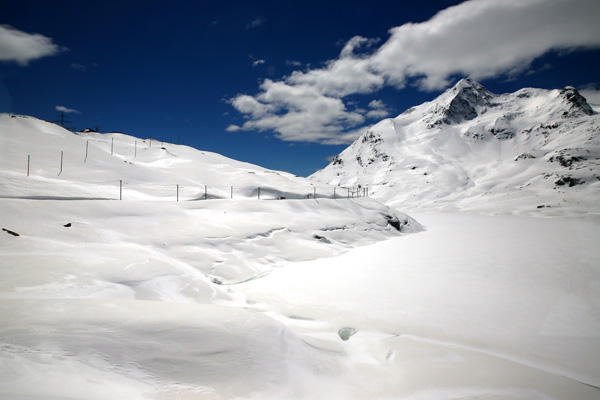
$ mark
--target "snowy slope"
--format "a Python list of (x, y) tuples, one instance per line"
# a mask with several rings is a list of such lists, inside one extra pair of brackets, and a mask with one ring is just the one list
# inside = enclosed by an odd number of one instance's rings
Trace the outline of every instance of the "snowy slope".
[[(600, 218), (543, 218), (424, 213), (418, 215), (426, 230), (417, 221), (370, 198), (332, 198), (330, 189), (296, 177), (181, 146), (151, 143), (120, 134), (74, 134), (35, 118), (0, 116), (0, 271), (0, 398), (13, 400), (72, 399), (273, 399), (332, 400), (401, 399), (598, 399), (600, 339), (600, 249), (594, 242), (600, 235)], [(175, 200), (175, 185), (181, 185), (180, 201)], [(119, 201), (119, 181), (123, 181), (123, 201)], [(26, 171), (28, 154), (31, 160), (30, 177)], [(65, 157), (60, 175), (60, 151)]]
[[(311, 182), (285, 172), (269, 170), (258, 166), (230, 159), (219, 154), (201, 151), (187, 146), (168, 144), (149, 139), (143, 140), (119, 133), (108, 133), (82, 132), (74, 134), (56, 125), (30, 117), (0, 114), (0, 147), (3, 156), (0, 160), (0, 172), (3, 177), (0, 189), (3, 196), (21, 197), (26, 195), (33, 198), (119, 198), (119, 185), (122, 180), (124, 199), (175, 199), (179, 184), (181, 199), (210, 198), (231, 198), (231, 186), (234, 186), (234, 197), (257, 197), (257, 188), (263, 185), (263, 197), (270, 197), (264, 186), (269, 186), (282, 192), (281, 197), (291, 194), (302, 195), (315, 193)], [(324, 192), (318, 194), (329, 194), (331, 188), (324, 188)], [(27, 177), (28, 156), (29, 160), (29, 177)]]
[(470, 210), (484, 212), (562, 214), (597, 213), (600, 202), (600, 117), (574, 88), (559, 90), (523, 89), (514, 93), (498, 95), (492, 93), (473, 80), (464, 79), (434, 100), (407, 110), (396, 118), (383, 120), (371, 128), (323, 169), (310, 177), (316, 181), (345, 186), (368, 186), (371, 196), (392, 206), (410, 209)]
[[(84, 399), (189, 398), (231, 398), (276, 387), (274, 398), (301, 389), (317, 377), (320, 359), (332, 358), (308, 344), (280, 322), (248, 308), (233, 289), (237, 283), (256, 278), (291, 263), (338, 255), (352, 248), (403, 235), (392, 224), (406, 233), (422, 229), (414, 220), (368, 198), (324, 199), (325, 190), (297, 177), (182, 146), (152, 143), (121, 134), (72, 133), (52, 124), (29, 117), (2, 115), (0, 119), (0, 254), (0, 398), (15, 399), (69, 398)], [(268, 200), (277, 197), (297, 197), (305, 200)], [(119, 181), (123, 181), (123, 201), (119, 201)], [(176, 184), (181, 184), (180, 202), (176, 201)], [(59, 169), (61, 150), (63, 154), (63, 171)], [(26, 174), (28, 155), (30, 160), (30, 176)], [(264, 189), (259, 201), (257, 187)], [(203, 200), (207, 184), (208, 200)]]

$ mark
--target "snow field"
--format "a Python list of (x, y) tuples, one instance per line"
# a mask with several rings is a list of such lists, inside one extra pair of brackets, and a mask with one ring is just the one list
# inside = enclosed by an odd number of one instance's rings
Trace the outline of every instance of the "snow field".
[(600, 318), (600, 269), (597, 262), (600, 252), (594, 244), (600, 233), (599, 220), (553, 218), (549, 219), (503, 216), (488, 217), (469, 215), (413, 213), (427, 227), (424, 232), (351, 250), (335, 259), (322, 259), (295, 264), (274, 272), (263, 278), (236, 286), (252, 301), (273, 312), (328, 323), (327, 329), (316, 328), (313, 333), (333, 341), (338, 328), (352, 327), (358, 332), (343, 344), (349, 353), (355, 355), (352, 366), (360, 370), (358, 377), (371, 376), (352, 387), (356, 398), (398, 398), (421, 399), (486, 397), (504, 399), (527, 398), (598, 398), (598, 390), (585, 385), (599, 386)]
[[(8, 399), (383, 399), (597, 399), (599, 395), (600, 315), (600, 251), (595, 244), (600, 232), (595, 196), (572, 195), (564, 206), (531, 210), (531, 198), (539, 195), (541, 204), (550, 204), (533, 183), (516, 194), (501, 186), (508, 177), (519, 183), (518, 171), (468, 185), (487, 185), (493, 196), (459, 196), (465, 170), (439, 168), (434, 179), (447, 180), (445, 201), (429, 201), (426, 188), (415, 186), (412, 195), (420, 196), (409, 211), (417, 220), (368, 198), (284, 200), (254, 200), (257, 186), (269, 186), (303, 198), (314, 187), (305, 179), (176, 145), (136, 147), (135, 138), (120, 134), (74, 134), (33, 118), (0, 116), (0, 226), (21, 236), (0, 231), (0, 397)], [(247, 188), (246, 199), (197, 200), (204, 193), (193, 192), (174, 202), (173, 184), (178, 182), (184, 187), (221, 186), (225, 199), (229, 185)], [(497, 216), (430, 212), (436, 209), (475, 210)], [(118, 202), (114, 182), (123, 179), (129, 192)], [(23, 161), (29, 153), (35, 161), (31, 177), (25, 177)], [(422, 155), (434, 165), (445, 158), (441, 151)], [(57, 176), (60, 151), (65, 155), (64, 172)], [(401, 233), (388, 224), (395, 216), (400, 221)], [(464, 149), (441, 146), (459, 157)], [(89, 159), (82, 160), (89, 139)], [(549, 218), (527, 218), (528, 213)]]

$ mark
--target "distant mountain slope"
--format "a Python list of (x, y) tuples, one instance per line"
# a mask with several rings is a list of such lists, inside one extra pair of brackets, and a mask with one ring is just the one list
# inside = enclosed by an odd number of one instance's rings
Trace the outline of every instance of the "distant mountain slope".
[(434, 100), (407, 110), (396, 118), (384, 120), (372, 127), (332, 161), (327, 167), (311, 176), (311, 180), (345, 186), (368, 186), (371, 196), (392, 206), (405, 208), (456, 209), (490, 212), (526, 213), (532, 211), (547, 213), (600, 213), (600, 117), (576, 89), (549, 90), (526, 88), (513, 93), (496, 95), (471, 79), (464, 79)]
[[(205, 196), (205, 185), (210, 186), (206, 194), (210, 197), (231, 197), (231, 186), (235, 186), (237, 196), (256, 196), (257, 187), (266, 186), (277, 189), (283, 193), (304, 188), (305, 193), (313, 193), (313, 182), (286, 172), (271, 170), (247, 163), (234, 160), (216, 153), (201, 151), (187, 146), (164, 143), (150, 139), (140, 139), (120, 133), (98, 133), (91, 131), (73, 133), (59, 126), (31, 117), (0, 114), (0, 195), (6, 197), (42, 197), (114, 198), (120, 194), (114, 188), (122, 181), (129, 199), (155, 199), (166, 196), (175, 197), (176, 185), (180, 185), (181, 195), (186, 200)], [(28, 156), (30, 173), (27, 178)], [(263, 195), (268, 193), (265, 188)]]

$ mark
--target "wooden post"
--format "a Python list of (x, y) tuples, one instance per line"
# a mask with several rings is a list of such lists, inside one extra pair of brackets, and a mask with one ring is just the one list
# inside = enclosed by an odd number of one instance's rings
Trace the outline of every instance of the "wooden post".
[(113, 155), (114, 142), (114, 138), (111, 138), (111, 155)]
[(258, 187), (258, 198), (260, 201), (260, 189), (262, 188)]
[(177, 183), (177, 202), (179, 202), (179, 186)]
[(205, 194), (204, 199), (207, 200), (207, 185), (205, 185)]
[(348, 196), (348, 200), (350, 197), (350, 190), (351, 189), (347, 188)]
[(88, 154), (89, 142), (89, 138), (86, 142), (86, 153), (84, 162), (87, 162)]
[(27, 175), (29, 178), (30, 172), (30, 155), (28, 155), (27, 171)]
[(333, 199), (336, 199), (336, 187), (334, 187), (333, 190)]
[(61, 157), (60, 166), (60, 170), (58, 176), (60, 176), (62, 172), (63, 168), (63, 151), (61, 151)]
[(119, 183), (120, 181), (120, 200), (122, 200), (122, 182), (124, 181), (120, 180)]
[(316, 187), (313, 187), (314, 191), (313, 192), (313, 198), (316, 199)]

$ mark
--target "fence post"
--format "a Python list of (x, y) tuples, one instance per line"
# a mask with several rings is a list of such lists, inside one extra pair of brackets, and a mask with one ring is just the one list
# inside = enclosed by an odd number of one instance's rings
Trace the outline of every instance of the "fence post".
[(262, 188), (258, 187), (258, 198), (260, 201), (260, 189)]
[(87, 162), (88, 155), (89, 139), (86, 142), (86, 152), (84, 162)]
[(30, 155), (28, 155), (27, 171), (27, 175), (29, 178), (30, 174)]
[(313, 187), (314, 191), (313, 189), (313, 198), (316, 199), (316, 187)]
[(336, 199), (336, 187), (334, 187), (333, 190), (333, 199)]
[(62, 172), (63, 168), (63, 151), (61, 151), (61, 157), (60, 166), (60, 170), (58, 176), (60, 176)]
[(204, 199), (207, 200), (207, 185), (205, 185), (205, 194)]
[(120, 181), (120, 199), (118, 200), (122, 200), (122, 182), (124, 181), (120, 180), (119, 183)]

